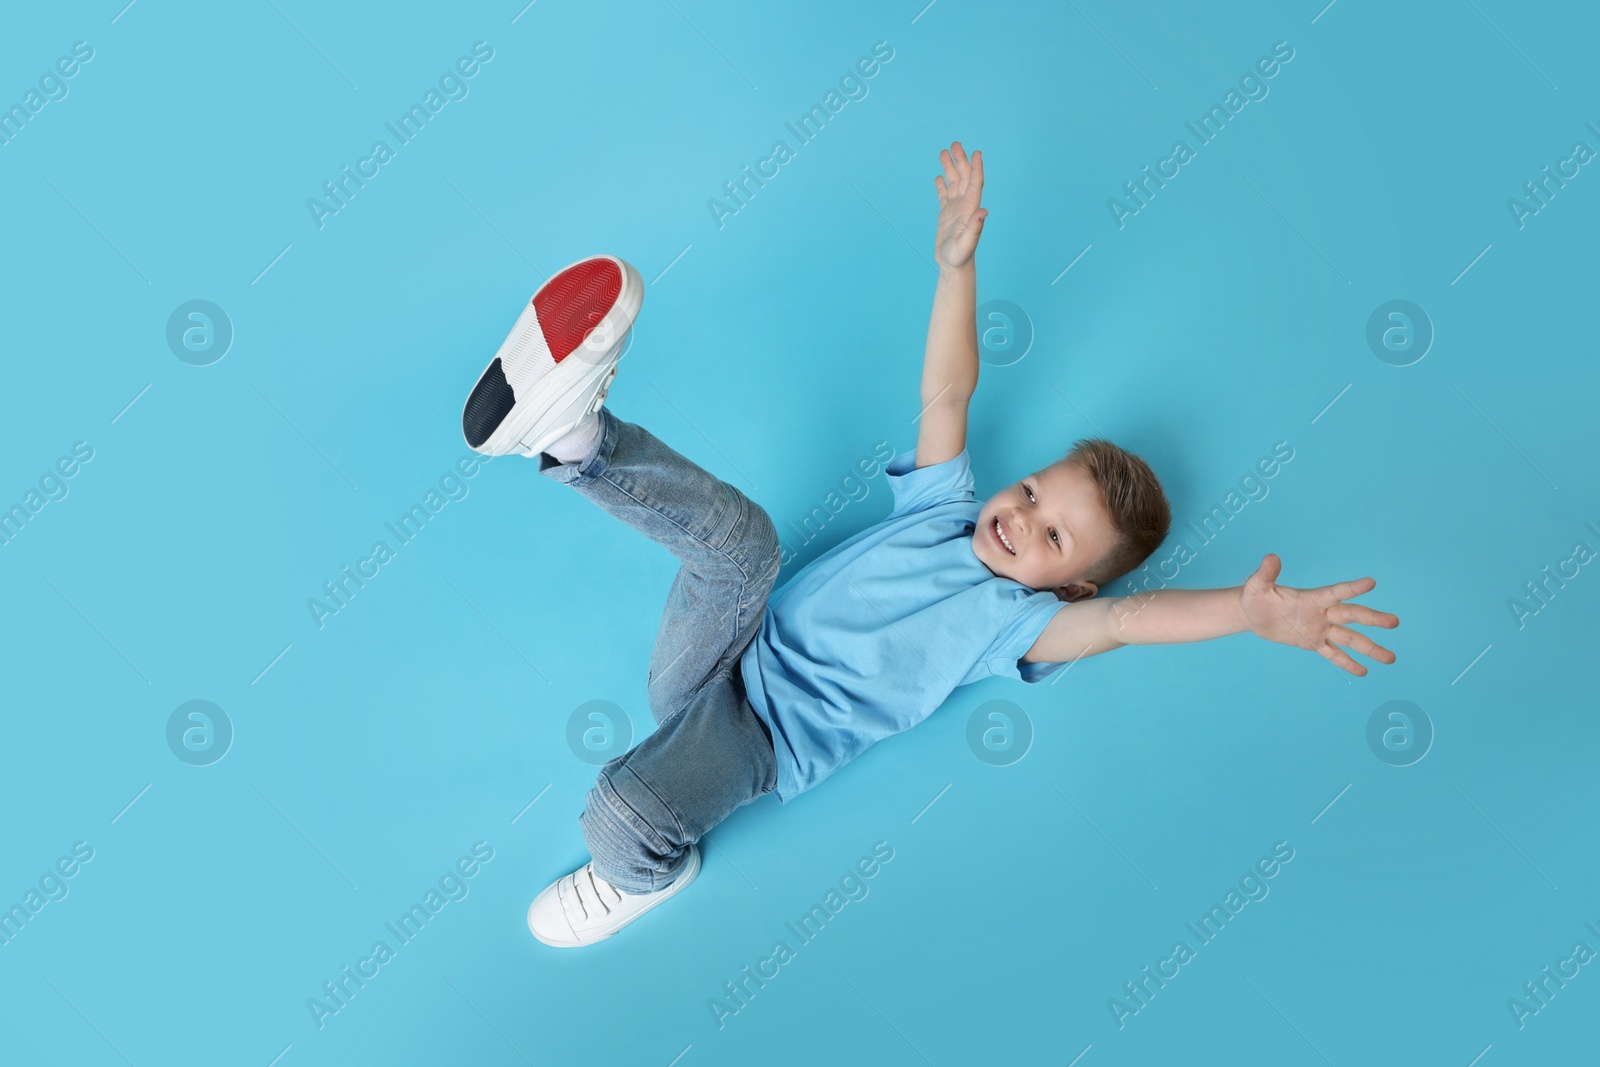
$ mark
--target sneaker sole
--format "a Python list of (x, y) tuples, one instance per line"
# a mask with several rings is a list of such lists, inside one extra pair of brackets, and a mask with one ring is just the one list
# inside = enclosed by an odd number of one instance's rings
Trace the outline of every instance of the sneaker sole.
[[(598, 407), (643, 300), (643, 279), (632, 265), (614, 256), (590, 256), (562, 268), (533, 295), (465, 403), (461, 419), (467, 444), (479, 453), (495, 456), (521, 451), (535, 453), (570, 430), (581, 418)], [(503, 358), (525, 351), (547, 341), (557, 365), (522, 387), (523, 396), (516, 397), (505, 373)], [(595, 321), (596, 305), (605, 303), (611, 283), (618, 287), (605, 312)], [(573, 270), (587, 264), (613, 264), (617, 272)]]
[(667, 888), (652, 895), (654, 899), (619, 926), (587, 940), (557, 941), (548, 940), (533, 930), (531, 919), (532, 905), (530, 904), (528, 926), (536, 939), (549, 946), (559, 948), (572, 948), (592, 945), (615, 935), (694, 881), (701, 869), (701, 858), (697, 846), (690, 846), (690, 859), (682, 872)]

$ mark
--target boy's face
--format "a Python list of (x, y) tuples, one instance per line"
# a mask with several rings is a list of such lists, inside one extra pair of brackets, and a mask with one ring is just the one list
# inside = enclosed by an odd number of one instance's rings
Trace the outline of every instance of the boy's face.
[(1084, 579), (1089, 568), (1115, 545), (1117, 537), (1098, 487), (1078, 463), (1062, 460), (1003, 489), (983, 505), (972, 540), (975, 556), (997, 576), (1009, 578), (1033, 589), (1054, 591), (1062, 600), (1078, 600), (1096, 595), (1097, 585)]

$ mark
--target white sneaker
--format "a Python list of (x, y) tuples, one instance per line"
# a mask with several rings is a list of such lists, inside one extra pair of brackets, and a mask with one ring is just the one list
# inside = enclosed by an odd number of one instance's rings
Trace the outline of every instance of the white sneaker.
[(643, 296), (643, 279), (632, 265), (614, 256), (603, 255), (583, 259), (554, 274), (533, 296), (464, 404), (462, 425), (467, 444), (480, 453), (496, 456), (519, 452), (535, 456), (603, 403)]
[(572, 873), (558, 879), (539, 893), (528, 910), (528, 927), (538, 940), (554, 947), (580, 947), (607, 938), (684, 888), (695, 879), (701, 866), (698, 848), (690, 846), (688, 858), (678, 876), (664, 889), (648, 894), (631, 894), (618, 889), (594, 873), (592, 861)]

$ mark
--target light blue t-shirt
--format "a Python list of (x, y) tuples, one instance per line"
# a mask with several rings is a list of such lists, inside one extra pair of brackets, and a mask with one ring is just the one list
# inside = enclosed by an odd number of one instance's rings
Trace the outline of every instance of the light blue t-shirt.
[(948, 461), (914, 470), (915, 450), (894, 457), (884, 469), (894, 500), (889, 516), (812, 561), (772, 594), (760, 628), (740, 659), (748, 700), (772, 732), (778, 770), (776, 792), (781, 802), (809, 789), (876, 742), (918, 724), (940, 706), (955, 688), (997, 675), (1038, 683), (1062, 664), (1019, 662), (1063, 604), (1055, 595), (994, 574), (975, 555), (970, 542), (982, 504), (977, 500), (966, 449)]

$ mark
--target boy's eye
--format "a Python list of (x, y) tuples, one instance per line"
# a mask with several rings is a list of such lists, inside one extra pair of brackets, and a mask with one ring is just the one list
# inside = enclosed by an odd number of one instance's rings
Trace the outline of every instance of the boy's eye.
[[(1061, 541), (1057, 533), (1054, 528), (1050, 528), (1049, 535), (1053, 542), (1057, 547), (1061, 547)], [(1031, 502), (1035, 501), (1034, 494), (1030, 486), (1026, 483), (1021, 483)]]

